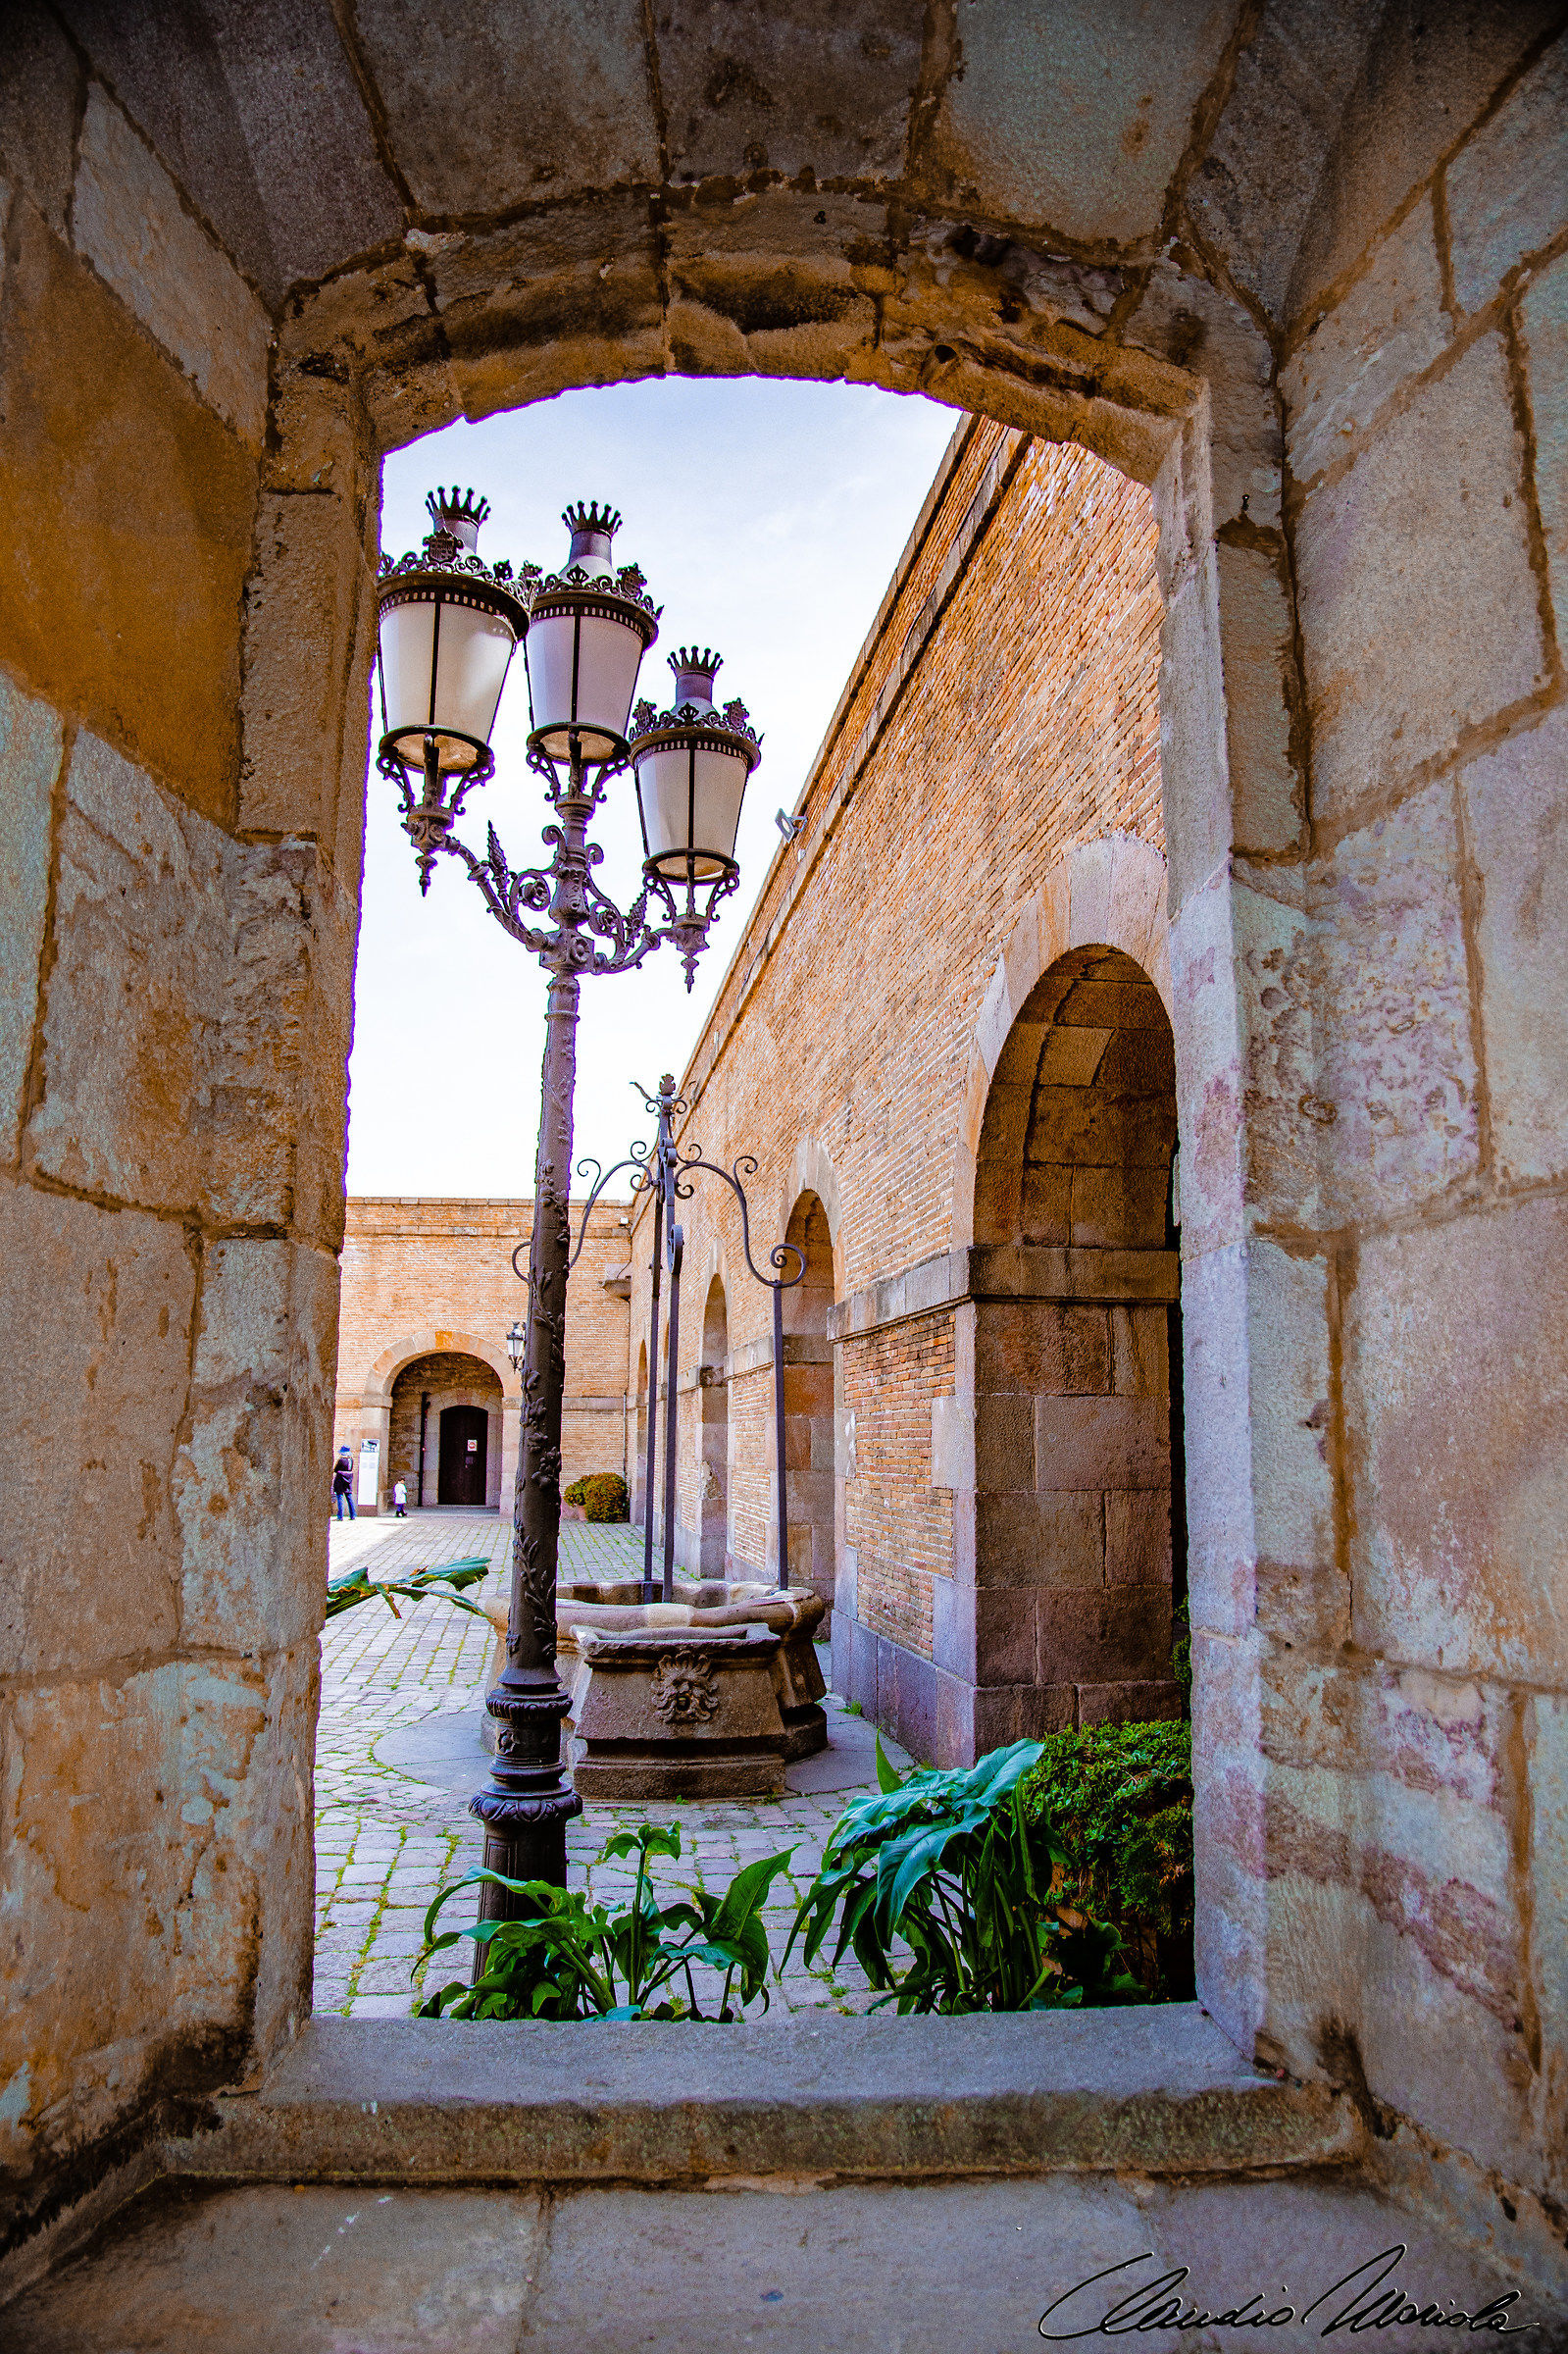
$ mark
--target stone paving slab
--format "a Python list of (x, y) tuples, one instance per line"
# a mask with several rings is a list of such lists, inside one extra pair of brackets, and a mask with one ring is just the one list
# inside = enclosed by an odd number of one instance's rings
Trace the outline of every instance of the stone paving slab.
[[(1171, 2277), (1189, 2308), (1290, 2310), (1267, 2333), (1273, 2354), (1309, 2354), (1354, 2287), (1306, 2320), (1302, 2308), (1387, 2250), (1386, 2291), (1473, 2317), (1510, 2286), (1489, 2267), (1353, 2177), (1330, 2175), (1212, 2184), (1059, 2174), (1042, 2179), (864, 2185), (792, 2179), (714, 2191), (589, 2188), (549, 2193), (258, 2186), (205, 2190), (163, 2184), (133, 2204), (77, 2259), (0, 2313), (3, 2354), (402, 2354), (535, 2348), (546, 2354), (728, 2354), (750, 2346), (815, 2354), (1019, 2354), (1041, 2342), (1041, 2318), (1066, 2296), (1046, 2328), (1090, 2335), (1120, 2290)], [(1160, 2328), (1145, 2318), (1136, 2339), (1150, 2354), (1256, 2341), (1254, 2331)], [(1526, 2290), (1502, 2315), (1542, 2354), (1564, 2343), (1547, 2297)], [(1069, 2293), (1110, 2268), (1124, 2268), (1110, 2283)]]
[[(373, 1601), (346, 1612), (324, 1628), (316, 1775), (317, 1874), (315, 2009), (356, 2018), (406, 2015), (414, 1998), (409, 1967), (421, 1945), (424, 1914), (440, 1884), (481, 1862), (483, 1834), (466, 1808), (471, 1788), (416, 1778), (380, 1754), (381, 1742), (446, 1711), (473, 1718), (483, 1699), (491, 1646), (489, 1626), (433, 1597), (398, 1606), (401, 1617)], [(830, 1698), (830, 1721), (852, 1761), (830, 1775), (832, 1789), (790, 1790), (781, 1800), (652, 1802), (627, 1808), (590, 1804), (568, 1830), (569, 1880), (604, 1901), (626, 1902), (632, 1878), (623, 1866), (593, 1863), (608, 1836), (644, 1820), (681, 1825), (683, 1856), (656, 1862), (650, 1877), (662, 1902), (696, 1887), (724, 1887), (746, 1861), (791, 1847), (794, 1855), (763, 1915), (776, 1960), (851, 1788), (875, 1784), (871, 1730)], [(330, 1574), (365, 1561), (379, 1578), (481, 1554), (492, 1561), (486, 1585), (466, 1590), (472, 1600), (505, 1583), (510, 1561), (511, 1521), (495, 1513), (415, 1512), (405, 1522), (388, 1517), (330, 1524)], [(859, 2013), (874, 1999), (853, 1958), (806, 1971), (797, 1950), (770, 1984), (770, 2019), (815, 2010)], [(641, 1537), (628, 1526), (567, 1522), (561, 1527), (563, 1572), (602, 1578), (641, 1572)], [(436, 1962), (443, 1978), (467, 1974), (465, 1959), (448, 1954)], [(452, 1905), (451, 1926), (473, 1918), (472, 1898)], [(699, 1999), (711, 1998), (718, 1986), (698, 1974)]]

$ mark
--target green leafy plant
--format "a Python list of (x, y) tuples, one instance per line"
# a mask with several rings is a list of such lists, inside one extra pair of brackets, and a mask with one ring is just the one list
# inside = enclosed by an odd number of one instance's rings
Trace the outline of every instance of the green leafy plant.
[(582, 1509), (589, 1523), (626, 1522), (630, 1516), (630, 1499), (627, 1484), (620, 1475), (608, 1471), (582, 1476), (563, 1492), (563, 1503)]
[(1153, 1999), (1186, 2000), (1192, 1994), (1193, 1866), (1190, 1726), (1188, 1722), (1147, 1721), (1084, 1728), (1047, 1737), (1021, 1790), (1029, 1818), (1047, 1821), (1063, 1858), (1063, 1884), (1077, 1903), (1114, 1925), (1143, 1989)]
[[(597, 1859), (602, 1863), (636, 1853), (636, 1877), (631, 1906), (614, 1915), (577, 1889), (564, 1890), (543, 1881), (516, 1881), (481, 1868), (440, 1890), (425, 1917), (425, 1946), (415, 1970), (467, 1937), (484, 1949), (484, 1971), (472, 1985), (450, 1981), (419, 2003), (418, 2016), (550, 2021), (645, 2019), (733, 2020), (757, 1998), (768, 2008), (769, 1946), (760, 1914), (773, 1881), (788, 1865), (793, 1849), (751, 1863), (738, 1871), (722, 1895), (697, 1888), (671, 1905), (658, 1906), (648, 1880), (649, 1858), (681, 1856), (681, 1826), (644, 1824), (609, 1838)], [(453, 1897), (483, 1882), (505, 1889), (521, 1903), (520, 1919), (481, 1921), (437, 1934), (437, 1916)], [(725, 1972), (716, 2012), (703, 2013), (692, 1972), (698, 1963)]]
[(364, 1602), (379, 1597), (397, 1617), (401, 1617), (394, 1596), (417, 1601), (432, 1594), (479, 1617), (486, 1616), (481, 1607), (462, 1598), (459, 1589), (482, 1580), (490, 1566), (487, 1557), (472, 1557), (456, 1562), (419, 1569), (402, 1578), (373, 1581), (365, 1564), (329, 1583), (325, 1615), (329, 1619)]
[(1173, 1613), (1172, 1673), (1181, 1691), (1184, 1716), (1190, 1718), (1192, 1681), (1190, 1617), (1189, 1599), (1185, 1598), (1175, 1606)]
[(819, 1876), (801, 1903), (784, 1958), (802, 1933), (809, 1966), (837, 1917), (835, 1963), (850, 1949), (880, 1996), (874, 2008), (895, 2003), (899, 2014), (1028, 2010), (1138, 2000), (1141, 1989), (1122, 1966), (1118, 1933), (1066, 1896), (1061, 1887), (1063, 1856), (1042, 1812), (1025, 1813), (1021, 1785), (1041, 1755), (1039, 1743), (1024, 1742), (990, 1753), (970, 1769), (916, 1768), (903, 1780), (887, 1761), (877, 1741), (878, 1792), (850, 1802), (831, 1836)]

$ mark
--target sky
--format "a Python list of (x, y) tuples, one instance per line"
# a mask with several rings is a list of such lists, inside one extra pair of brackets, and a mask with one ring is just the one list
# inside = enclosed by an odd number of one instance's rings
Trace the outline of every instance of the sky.
[[(613, 561), (640, 563), (664, 617), (637, 685), (663, 708), (673, 691), (666, 654), (694, 640), (724, 654), (715, 699), (742, 698), (763, 736), (763, 758), (748, 787), (737, 842), (741, 886), (720, 910), (690, 997), (675, 949), (664, 945), (636, 972), (582, 980), (574, 1151), (607, 1166), (651, 1126), (630, 1083), (684, 1069), (781, 840), (774, 812), (794, 807), (841, 691), (958, 419), (949, 408), (873, 388), (772, 381), (665, 379), (572, 393), (476, 425), (456, 423), (384, 461), (382, 546), (396, 558), (426, 536), (425, 491), (437, 485), (476, 488), (493, 509), (480, 538), (481, 556), (558, 568), (568, 549), (560, 509), (579, 498), (608, 500), (624, 514)], [(532, 1193), (546, 978), (536, 960), (500, 930), (457, 860), (438, 860), (423, 903), (393, 788), (371, 767), (349, 1097), (348, 1191), (359, 1196), (523, 1197)], [(529, 704), (521, 652), (513, 662), (493, 736), (495, 778), (470, 796), (460, 831), (477, 851), (493, 820), (513, 869), (545, 862), (539, 832), (550, 814), (525, 758)], [(596, 879), (624, 908), (640, 888), (640, 845), (632, 779), (616, 779), (589, 834), (606, 852)]]

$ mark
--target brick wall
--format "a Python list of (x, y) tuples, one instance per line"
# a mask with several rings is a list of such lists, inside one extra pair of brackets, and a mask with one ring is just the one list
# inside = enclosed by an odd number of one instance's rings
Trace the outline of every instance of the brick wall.
[[(1158, 670), (1161, 610), (1149, 494), (1087, 451), (1038, 441), (981, 419), (958, 431), (800, 799), (806, 826), (775, 861), (684, 1081), (693, 1123), (711, 1158), (757, 1153), (752, 1229), (760, 1249), (784, 1234), (812, 1248), (811, 1278), (786, 1298), (785, 1430), (792, 1579), (816, 1584), (843, 1623), (840, 1674), (866, 1706), (929, 1752), (937, 1743), (936, 1587), (953, 1582), (956, 1537), (975, 1522), (934, 1466), (934, 1409), (955, 1392), (959, 1307), (949, 1300), (874, 1333), (829, 1333), (832, 1312), (946, 1251), (971, 1212), (958, 1163), (974, 1040), (1002, 947), (1029, 903), (1077, 847), (1117, 838), (1161, 874)], [(737, 1568), (772, 1566), (777, 1555), (769, 1294), (745, 1274), (733, 1205), (700, 1184), (686, 1210), (686, 1262), (722, 1268), (729, 1302), (729, 1551)], [(694, 1390), (680, 1429), (678, 1546), (694, 1559), (704, 1451)], [(647, 1329), (647, 1275), (634, 1269), (633, 1347)], [(694, 1383), (697, 1342), (683, 1336), (682, 1381)], [(1145, 1650), (1168, 1645), (1168, 1600)], [(973, 1739), (972, 1714), (942, 1737), (959, 1747)], [(645, 1216), (635, 1230), (634, 1261), (645, 1255)], [(1035, 1601), (1027, 1600), (1033, 1680)]]
[[(420, 1388), (442, 1388), (442, 1381), (402, 1379), (406, 1367), (460, 1356), (484, 1369), (498, 1390), (487, 1463), (489, 1502), (509, 1510), (517, 1458), (519, 1387), (504, 1343), (511, 1322), (526, 1317), (526, 1294), (510, 1263), (513, 1250), (531, 1232), (532, 1207), (529, 1200), (437, 1201), (355, 1198), (347, 1203), (342, 1263), (335, 1440), (357, 1453), (364, 1438), (377, 1438), (380, 1453), (379, 1509), (387, 1510), (391, 1479), (401, 1471), (413, 1494), (417, 1429), (409, 1452), (407, 1394)], [(593, 1209), (588, 1236), (568, 1290), (567, 1389), (562, 1434), (563, 1483), (596, 1470), (627, 1471), (628, 1310), (623, 1289), (629, 1249), (628, 1205), (601, 1201)], [(490, 1405), (483, 1382), (454, 1375), (431, 1411), (427, 1447), (426, 1502), (436, 1499), (437, 1407), (462, 1401)], [(574, 1235), (581, 1229), (582, 1204), (573, 1204)]]

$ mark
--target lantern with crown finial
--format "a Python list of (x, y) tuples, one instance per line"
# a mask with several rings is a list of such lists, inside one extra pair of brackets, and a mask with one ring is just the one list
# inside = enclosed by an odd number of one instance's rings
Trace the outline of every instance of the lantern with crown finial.
[(612, 507), (594, 501), (566, 508), (562, 518), (572, 536), (568, 557), (560, 572), (540, 579), (532, 590), (527, 659), (531, 708), (531, 751), (547, 762), (577, 761), (581, 766), (605, 767), (624, 758), (628, 721), (641, 659), (657, 634), (659, 610), (647, 595), (643, 575), (634, 564), (613, 570), (610, 547), (622, 518)]
[(735, 843), (743, 793), (750, 774), (760, 758), (760, 740), (739, 700), (715, 708), (713, 683), (723, 660), (711, 650), (684, 646), (669, 658), (675, 684), (672, 708), (660, 713), (649, 700), (637, 704), (630, 742), (644, 848), (644, 873), (671, 904), (690, 989), (695, 974), (690, 941), (703, 942), (718, 899), (733, 889), (738, 878)]
[[(507, 563), (487, 567), (478, 554), (479, 534), (490, 511), (486, 499), (442, 486), (426, 498), (432, 529), (421, 548), (395, 562), (383, 557), (378, 584), (381, 721), (379, 766), (402, 787), (405, 820), (419, 853), (422, 888), (427, 890), (432, 856), (461, 806), (463, 793), (492, 773), (490, 737), (513, 651), (529, 627), (526, 600)], [(416, 802), (412, 779), (423, 772), (423, 796)]]

